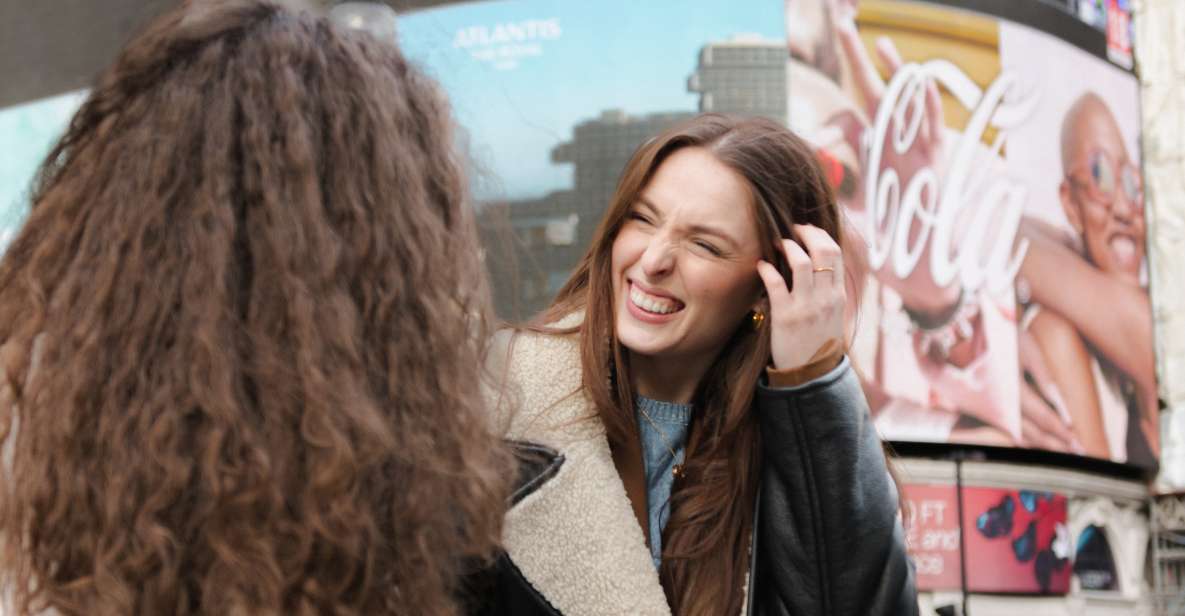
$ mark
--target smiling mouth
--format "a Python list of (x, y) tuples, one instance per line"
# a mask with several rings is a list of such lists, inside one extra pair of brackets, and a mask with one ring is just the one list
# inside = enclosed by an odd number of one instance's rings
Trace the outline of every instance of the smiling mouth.
[(1136, 244), (1134, 238), (1125, 235), (1117, 234), (1110, 239), (1108, 244), (1112, 252), (1120, 263), (1129, 264), (1136, 261)]
[(1116, 235), (1110, 239), (1110, 249), (1122, 258), (1131, 258), (1135, 256), (1135, 239), (1125, 236)]
[(677, 312), (683, 308), (684, 304), (678, 300), (654, 295), (647, 293), (631, 283), (629, 297), (630, 302), (636, 307), (648, 313), (659, 315), (670, 314)]

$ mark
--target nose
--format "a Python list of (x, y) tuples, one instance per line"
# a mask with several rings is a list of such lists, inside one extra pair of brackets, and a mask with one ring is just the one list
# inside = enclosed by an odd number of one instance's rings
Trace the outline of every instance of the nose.
[(1122, 190), (1117, 190), (1111, 208), (1111, 213), (1114, 218), (1121, 222), (1128, 223), (1132, 222), (1134, 217), (1139, 215), (1139, 205), (1138, 198), (1134, 199), (1130, 197)]
[(647, 277), (653, 279), (662, 277), (670, 273), (674, 268), (676, 259), (674, 241), (665, 233), (658, 233), (651, 236), (647, 245), (640, 259), (640, 264)]

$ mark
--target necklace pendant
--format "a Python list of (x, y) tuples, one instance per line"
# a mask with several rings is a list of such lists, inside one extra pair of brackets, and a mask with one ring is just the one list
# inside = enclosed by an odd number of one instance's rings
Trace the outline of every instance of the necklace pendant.
[(675, 464), (672, 469), (673, 477), (679, 479), (683, 477), (684, 473), (683, 464)]

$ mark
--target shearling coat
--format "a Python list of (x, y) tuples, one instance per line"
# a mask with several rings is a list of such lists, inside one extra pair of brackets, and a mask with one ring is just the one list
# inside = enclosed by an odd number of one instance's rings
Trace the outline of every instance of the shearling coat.
[[(510, 348), (507, 376), (512, 385), (502, 407), (517, 409), (504, 418), (509, 438), (518, 442), (521, 462), (516, 492), (505, 518), (504, 552), (495, 566), (472, 577), (473, 615), (671, 615), (642, 531), (613, 462), (605, 431), (582, 387), (577, 336), (519, 334)], [(758, 388), (755, 403), (765, 448), (745, 614), (855, 616), (917, 614), (912, 568), (906, 556), (902, 530), (896, 516), (896, 497), (862, 392), (851, 368), (845, 368), (799, 390)]]

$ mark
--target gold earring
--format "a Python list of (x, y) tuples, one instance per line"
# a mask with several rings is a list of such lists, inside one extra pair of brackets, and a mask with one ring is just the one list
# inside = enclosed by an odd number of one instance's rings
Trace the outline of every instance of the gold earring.
[(754, 330), (760, 330), (766, 318), (764, 312), (759, 310), (755, 310), (751, 315), (751, 323)]

